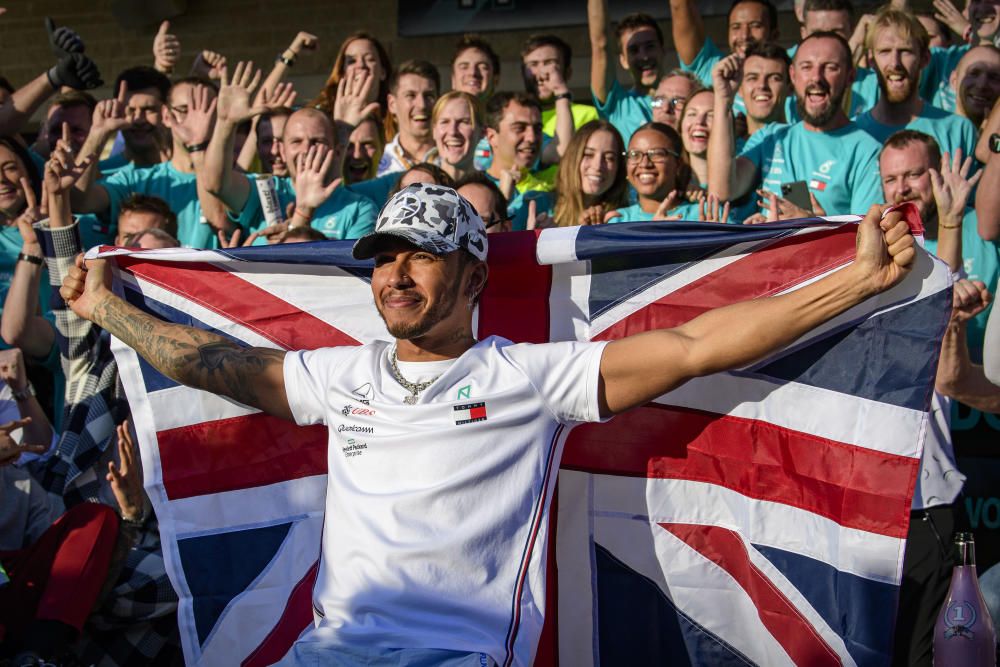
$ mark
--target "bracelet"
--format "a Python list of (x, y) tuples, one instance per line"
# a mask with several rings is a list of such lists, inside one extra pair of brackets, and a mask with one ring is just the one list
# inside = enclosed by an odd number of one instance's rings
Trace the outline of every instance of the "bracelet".
[(17, 257), (17, 260), (26, 262), (40, 266), (44, 264), (44, 259), (38, 256), (30, 255), (20, 252)]
[(295, 63), (295, 58), (294, 56), (290, 58), (286, 57), (283, 52), (278, 55), (276, 60), (284, 64), (289, 67), (293, 67)]
[(950, 229), (960, 229), (962, 225), (961, 223), (950, 225), (942, 223), (939, 222), (939, 228), (952, 230)]
[(206, 141), (198, 144), (188, 145), (184, 145), (185, 150), (190, 153), (202, 152), (206, 150), (209, 145), (210, 141)]
[(11, 390), (12, 396), (16, 402), (22, 402), (35, 395), (34, 388), (29, 381), (21, 390)]
[(567, 99), (571, 101), (573, 97), (571, 92), (568, 91), (563, 93), (554, 95), (553, 98), (556, 101), (564, 99)]

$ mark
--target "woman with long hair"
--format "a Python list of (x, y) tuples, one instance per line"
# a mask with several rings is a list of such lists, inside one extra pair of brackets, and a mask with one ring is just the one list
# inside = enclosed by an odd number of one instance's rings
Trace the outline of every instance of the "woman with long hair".
[(710, 89), (703, 88), (694, 92), (685, 103), (681, 111), (679, 129), (687, 159), (694, 176), (689, 184), (679, 184), (679, 188), (683, 190), (702, 188), (706, 190), (708, 179), (708, 160), (707, 153), (714, 108), (714, 92)]
[(616, 210), (627, 205), (627, 183), (624, 162), (624, 145), (621, 136), (612, 124), (603, 120), (594, 120), (580, 127), (568, 145), (557, 178), (557, 200), (554, 213), (555, 222), (559, 226), (602, 224)]
[[(333, 117), (338, 87), (341, 81), (353, 77), (362, 77), (370, 73), (376, 82), (372, 86), (366, 103), (378, 102), (380, 108), (381, 118), (387, 120), (386, 110), (389, 80), (392, 72), (392, 64), (386, 49), (373, 35), (363, 30), (351, 34), (342, 42), (331, 72), (323, 89), (311, 105), (324, 111)], [(385, 137), (388, 141), (396, 133), (394, 128), (385, 127)]]
[(476, 146), (483, 134), (485, 125), (482, 110), (477, 99), (467, 92), (459, 91), (451, 91), (441, 96), (434, 105), (431, 116), (432, 132), (435, 144), (435, 163), (455, 181), (472, 172)]

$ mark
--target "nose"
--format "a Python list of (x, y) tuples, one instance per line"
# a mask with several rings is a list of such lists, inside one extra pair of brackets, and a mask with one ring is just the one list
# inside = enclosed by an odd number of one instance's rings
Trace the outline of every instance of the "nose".
[(362, 148), (360, 144), (352, 144), (350, 148), (351, 148), (351, 157), (354, 159), (359, 159), (363, 156), (362, 152)]
[(413, 282), (407, 271), (407, 263), (401, 258), (397, 258), (389, 265), (384, 267), (389, 273), (387, 279), (387, 284), (394, 289), (406, 289), (413, 286)]

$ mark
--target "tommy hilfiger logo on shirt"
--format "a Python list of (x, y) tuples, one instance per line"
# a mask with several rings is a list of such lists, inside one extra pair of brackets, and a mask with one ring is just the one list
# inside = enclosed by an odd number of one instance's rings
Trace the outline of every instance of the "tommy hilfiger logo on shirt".
[(486, 405), (485, 402), (476, 402), (456, 405), (453, 407), (455, 424), (459, 425), (476, 422), (485, 421), (487, 417)]

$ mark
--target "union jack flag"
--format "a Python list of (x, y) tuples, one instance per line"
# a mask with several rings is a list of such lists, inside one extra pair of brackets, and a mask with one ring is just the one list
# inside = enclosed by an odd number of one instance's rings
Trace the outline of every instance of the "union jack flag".
[[(754, 366), (694, 381), (607, 424), (579, 426), (569, 435), (552, 512), (546, 621), (535, 665), (683, 664), (714, 665), (887, 665), (910, 509), (925, 434), (939, 343), (950, 309), (950, 274), (944, 265), (919, 251), (915, 268), (904, 282), (848, 311)], [(326, 437), (323, 427), (300, 428), (229, 400), (174, 384), (117, 341), (116, 353), (138, 431), (146, 485), (159, 519), (168, 569), (180, 599), (179, 618), (186, 660), (191, 665), (264, 665), (279, 659), (312, 618), (310, 599), (324, 509)], [(853, 261), (857, 216), (749, 227), (679, 222), (582, 227), (490, 236), (490, 281), (476, 314), (477, 336), (499, 334), (516, 341), (604, 340), (683, 323), (706, 310), (741, 300), (790, 292)], [(116, 256), (120, 289), (127, 300), (162, 319), (206, 328), (245, 345), (298, 349), (355, 344), (389, 337), (371, 302), (371, 262), (352, 259), (348, 241), (229, 250), (110, 251)]]

